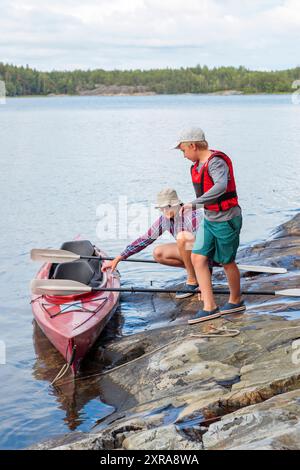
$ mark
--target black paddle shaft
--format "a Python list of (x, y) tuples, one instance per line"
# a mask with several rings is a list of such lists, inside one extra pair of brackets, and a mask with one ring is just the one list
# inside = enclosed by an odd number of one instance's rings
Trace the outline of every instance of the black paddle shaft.
[[(133, 258), (129, 259), (125, 259), (121, 261), (133, 262), (148, 263), (152, 263), (156, 264), (158, 263), (154, 260), (148, 260), (142, 259)], [(111, 261), (115, 259), (116, 258), (111, 257), (107, 257), (89, 256), (80, 256), (81, 259), (92, 259), (103, 260), (107, 260)]]
[[(133, 287), (129, 288), (93, 288), (92, 291), (100, 291), (117, 292), (138, 293), (187, 293), (191, 294), (191, 291), (186, 289), (162, 289), (138, 288)], [(240, 294), (247, 295), (276, 295), (276, 292), (264, 291), (244, 291)], [(223, 294), (227, 295), (231, 292), (227, 290), (220, 290), (218, 289), (213, 291), (214, 294)], [(197, 290), (193, 295), (198, 294)]]

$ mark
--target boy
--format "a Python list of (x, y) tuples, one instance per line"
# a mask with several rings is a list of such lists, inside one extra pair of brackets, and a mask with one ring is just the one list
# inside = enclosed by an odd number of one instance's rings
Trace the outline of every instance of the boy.
[[(198, 205), (204, 205), (204, 218), (197, 233), (191, 257), (201, 292), (201, 298), (204, 304), (203, 309), (199, 310), (194, 318), (188, 321), (192, 324), (215, 318), (225, 314), (243, 312), (246, 308), (241, 298), (240, 287), (240, 274), (235, 261), (237, 251), (239, 244), (239, 236), (242, 225), (242, 214), (237, 195), (232, 162), (230, 158), (222, 152), (209, 149), (203, 130), (199, 128), (193, 128), (182, 133), (175, 147), (183, 152), (185, 158), (193, 162), (191, 169), (192, 180), (197, 198), (191, 203), (183, 206), (182, 211), (188, 208), (192, 208)], [(213, 261), (224, 266), (230, 290), (230, 296), (228, 302), (220, 309), (216, 304), (213, 294), (211, 278), (208, 261), (212, 257)]]
[(195, 239), (195, 235), (202, 218), (202, 210), (188, 210), (181, 214), (180, 210), (183, 205), (174, 189), (168, 188), (157, 194), (157, 204), (156, 208), (161, 211), (161, 215), (148, 230), (146, 233), (126, 247), (124, 251), (112, 261), (104, 263), (102, 269), (104, 271), (109, 268), (115, 270), (119, 262), (141, 251), (151, 244), (162, 235), (165, 231), (169, 231), (176, 240), (174, 243), (167, 243), (157, 246), (153, 252), (154, 259), (159, 263), (170, 266), (179, 267), (185, 267), (187, 274), (187, 280), (184, 289), (191, 291), (187, 293), (176, 293), (176, 298), (179, 299), (192, 296), (198, 290), (198, 284), (193, 265), (191, 261), (191, 252)]

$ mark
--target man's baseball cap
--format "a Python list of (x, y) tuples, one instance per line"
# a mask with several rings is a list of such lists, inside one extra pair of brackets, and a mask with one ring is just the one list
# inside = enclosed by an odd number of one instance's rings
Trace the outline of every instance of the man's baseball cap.
[(199, 128), (194, 127), (196, 128), (192, 128), (185, 130), (182, 131), (179, 136), (176, 145), (171, 148), (176, 149), (178, 149), (181, 143), (188, 142), (198, 142), (205, 141), (205, 134), (204, 132), (201, 128), (197, 127)]

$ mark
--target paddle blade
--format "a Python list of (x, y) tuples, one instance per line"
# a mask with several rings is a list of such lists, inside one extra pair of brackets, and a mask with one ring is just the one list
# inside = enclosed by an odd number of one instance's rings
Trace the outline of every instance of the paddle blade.
[(277, 291), (275, 291), (275, 295), (278, 295), (290, 297), (300, 297), (300, 290), (299, 288), (295, 288), (293, 289), (289, 289)]
[(287, 273), (287, 270), (284, 268), (270, 267), (266, 266), (262, 266), (244, 265), (239, 264), (237, 265), (240, 270), (252, 272), (270, 273), (275, 274), (282, 274)]
[(74, 295), (86, 293), (91, 292), (92, 288), (91, 287), (76, 281), (65, 280), (57, 279), (44, 279), (35, 279), (31, 281), (31, 290), (33, 294), (40, 295), (50, 295), (61, 296)]
[(80, 259), (80, 256), (76, 254), (66, 250), (43, 249), (32, 249), (30, 254), (33, 261), (47, 262), (54, 263), (63, 263), (73, 261)]

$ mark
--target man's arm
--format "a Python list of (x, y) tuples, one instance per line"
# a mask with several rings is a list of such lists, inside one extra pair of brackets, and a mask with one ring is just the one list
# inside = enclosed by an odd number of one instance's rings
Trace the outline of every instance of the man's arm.
[(141, 251), (151, 244), (164, 233), (165, 230), (167, 230), (166, 224), (163, 216), (160, 216), (153, 224), (144, 235), (143, 235), (130, 244), (123, 250), (121, 254), (116, 257), (111, 261), (105, 261), (102, 266), (101, 269), (103, 272), (110, 268), (113, 272), (117, 267), (119, 262), (126, 259), (131, 256)]
[(151, 244), (163, 234), (166, 229), (163, 216), (160, 216), (153, 224), (144, 235), (143, 235), (127, 246), (123, 252), (119, 255), (123, 258), (121, 259), (126, 259), (131, 256), (141, 251)]

